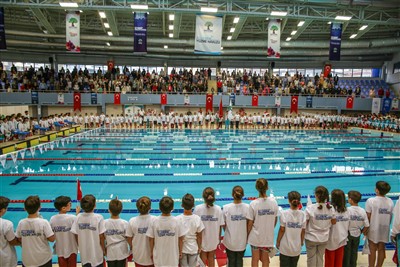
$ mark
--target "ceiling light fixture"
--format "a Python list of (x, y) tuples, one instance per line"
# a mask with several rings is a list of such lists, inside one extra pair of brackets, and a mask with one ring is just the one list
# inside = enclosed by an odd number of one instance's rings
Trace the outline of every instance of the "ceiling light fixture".
[(110, 46), (110, 43), (108, 42), (105, 43), (107, 44), (105, 45)]
[(238, 23), (240, 19), (239, 17), (235, 17), (233, 21), (234, 24)]
[(232, 38), (232, 36), (228, 36), (227, 39), (227, 40), (231, 40)]
[(218, 8), (206, 7), (201, 7), (201, 12), (205, 12), (214, 13), (218, 12)]
[(273, 16), (286, 16), (287, 14), (287, 12), (279, 11), (272, 11), (271, 14)]
[(350, 37), (350, 39), (354, 39), (357, 35), (358, 34), (352, 34)]
[(364, 25), (358, 29), (361, 31), (365, 30), (368, 26), (369, 25)]
[(295, 35), (297, 32), (298, 31), (293, 31), (292, 30), (291, 35)]
[(99, 16), (104, 19), (106, 18), (106, 16), (105, 12), (101, 11), (99, 11)]
[(148, 9), (148, 5), (142, 5), (132, 4), (131, 7), (131, 9), (138, 10), (146, 10)]
[(169, 38), (173, 38), (174, 34), (173, 36), (173, 33), (169, 33)]
[(76, 9), (78, 6), (78, 4), (73, 2), (59, 2), (59, 5), (62, 7), (71, 8), (75, 7)]
[(169, 25), (168, 28), (169, 26), (169, 30), (173, 30), (174, 29), (174, 25)]
[(109, 23), (104, 23), (104, 27), (108, 29), (109, 27), (110, 29), (110, 27)]
[(300, 21), (297, 26), (300, 27), (304, 25), (305, 21)]
[(291, 39), (291, 37), (287, 37), (286, 40), (286, 41), (290, 41)]
[(221, 47), (221, 50), (225, 49), (223, 48), (225, 47)]
[(110, 31), (107, 32), (108, 36), (113, 36), (113, 33)]
[(169, 20), (172, 21), (174, 20), (175, 15), (174, 14), (170, 14), (169, 16)]
[(168, 49), (168, 45), (164, 45), (164, 49)]
[(328, 26), (329, 25), (333, 22), (328, 21), (330, 22), (327, 22)]
[(235, 30), (235, 28), (231, 28), (230, 31), (230, 33), (233, 33)]
[(347, 21), (351, 20), (352, 17), (350, 16), (337, 16), (336, 15), (335, 20), (342, 20)]

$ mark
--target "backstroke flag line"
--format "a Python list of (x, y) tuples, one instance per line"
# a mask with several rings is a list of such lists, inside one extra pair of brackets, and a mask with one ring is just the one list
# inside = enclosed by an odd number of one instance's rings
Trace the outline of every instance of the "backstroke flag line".
[(134, 54), (146, 54), (147, 52), (147, 16), (148, 16), (147, 12), (135, 12), (134, 15)]
[(268, 28), (268, 52), (267, 56), (273, 58), (280, 58), (281, 46), (280, 47), (281, 29), (281, 21), (276, 19), (272, 19), (269, 21)]
[(79, 11), (77, 12), (70, 12), (66, 14), (66, 50), (73, 52), (80, 52), (80, 15)]
[(222, 17), (213, 16), (207, 15), (197, 15), (196, 18), (195, 43), (195, 53), (199, 54), (203, 54), (220, 55), (221, 53), (222, 24)]
[(335, 22), (331, 23), (330, 41), (329, 60), (336, 61), (340, 61), (341, 51), (341, 44), (342, 28), (342, 24), (340, 23), (333, 23)]
[(5, 28), (4, 21), (4, 8), (2, 7), (0, 7), (0, 50), (5, 50), (7, 49), (6, 44)]

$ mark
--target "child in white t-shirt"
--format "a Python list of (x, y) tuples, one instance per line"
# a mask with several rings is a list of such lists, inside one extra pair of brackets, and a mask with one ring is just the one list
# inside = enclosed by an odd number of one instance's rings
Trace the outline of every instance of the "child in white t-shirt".
[(85, 195), (82, 199), (80, 203), (84, 213), (80, 213), (72, 226), (71, 231), (73, 234), (77, 235), (78, 239), (78, 247), (79, 247), (82, 265), (84, 267), (102, 267), (104, 259), (105, 251), (104, 241), (105, 239), (104, 234), (106, 230), (104, 220), (102, 215), (93, 213), (96, 206), (96, 198), (92, 195)]
[(0, 267), (13, 267), (17, 266), (17, 258), (16, 251), (14, 246), (20, 245), (17, 238), (14, 233), (13, 224), (11, 221), (2, 218), (7, 211), (8, 205), (10, 201), (7, 197), (0, 196)]
[(376, 184), (375, 192), (377, 196), (368, 199), (366, 203), (365, 208), (370, 224), (368, 235), (369, 246), (370, 250), (369, 259), (369, 266), (375, 266), (379, 267), (383, 266), (383, 264), (385, 257), (385, 243), (389, 242), (390, 223), (394, 205), (392, 200), (384, 196), (391, 190), (390, 185), (384, 181), (377, 181)]
[(160, 200), (159, 207), (162, 213), (161, 216), (155, 218), (152, 223), (147, 232), (147, 236), (149, 237), (150, 249), (151, 254), (154, 261), (154, 265), (157, 267), (167, 266), (172, 267), (179, 265), (179, 261), (182, 257), (183, 239), (186, 231), (180, 221), (176, 217), (170, 216), (174, 206), (174, 202), (171, 197), (165, 196)]
[[(76, 219), (76, 215), (67, 214), (71, 209), (71, 198), (67, 196), (60, 196), (55, 199), (54, 206), (59, 212), (59, 214), (52, 216), (50, 220), (50, 224), (55, 235), (56, 240), (55, 247), (55, 251), (57, 254), (59, 267), (65, 267), (76, 266), (77, 259), (78, 247), (77, 241), (75, 235), (70, 232), (71, 228), (73, 224)], [(80, 208), (77, 208), (77, 213), (79, 213)]]
[[(400, 233), (400, 197), (397, 201), (393, 211), (393, 215), (394, 219), (392, 226), (391, 235), (391, 240), (396, 246), (397, 250), (399, 249)], [(397, 258), (398, 262), (400, 262), (400, 256), (398, 253)]]
[(201, 251), (202, 233), (204, 226), (199, 216), (192, 213), (192, 210), (195, 204), (194, 197), (190, 194), (185, 194), (182, 198), (182, 206), (184, 209), (184, 213), (176, 217), (180, 221), (183, 226), (187, 231), (184, 237), (183, 242), (182, 257), (180, 260), (180, 266), (185, 267), (196, 267), (198, 255)]
[(243, 259), (247, 243), (247, 217), (249, 210), (249, 204), (243, 203), (242, 199), (244, 195), (244, 191), (241, 186), (237, 185), (232, 190), (233, 203), (230, 203), (223, 206), (223, 212), (225, 224), (224, 229), (224, 237), (223, 242), (225, 246), (228, 259), (228, 267), (243, 266)]
[(318, 186), (315, 190), (316, 203), (311, 205), (307, 206), (306, 211), (306, 216), (307, 222), (305, 235), (305, 239), (307, 254), (307, 266), (315, 266), (317, 267), (324, 266), (323, 258), (329, 237), (329, 234), (331, 226), (336, 223), (335, 213), (333, 208), (329, 203), (329, 193), (327, 189), (323, 186)]
[(39, 211), (41, 206), (39, 196), (29, 196), (24, 203), (24, 207), (28, 214), (28, 218), (22, 219), (17, 226), (16, 235), (22, 246), (22, 261), (25, 267), (52, 267), (52, 252), (48, 242), (55, 242), (55, 236), (48, 221), (39, 217)]
[(344, 248), (347, 243), (348, 232), (349, 230), (350, 216), (347, 210), (346, 206), (345, 195), (343, 191), (338, 189), (334, 189), (331, 193), (332, 204), (335, 210), (336, 224), (332, 225), (329, 235), (329, 238), (325, 252), (325, 267), (341, 267), (343, 263)]
[(149, 239), (146, 234), (147, 234), (148, 228), (152, 223), (155, 217), (149, 214), (151, 207), (151, 201), (148, 197), (144, 196), (137, 200), (136, 206), (140, 214), (139, 216), (130, 219), (126, 234), (134, 262), (136, 267), (153, 267), (153, 260), (151, 257)]
[(214, 205), (215, 199), (215, 193), (214, 189), (210, 187), (206, 187), (203, 191), (202, 195), (205, 203), (196, 206), (193, 213), (200, 217), (205, 227), (202, 233), (202, 240), (200, 257), (203, 262), (208, 262), (208, 266), (213, 267), (215, 266), (215, 252), (217, 247), (220, 242), (222, 227), (224, 224), (223, 214), (220, 206)]
[(343, 267), (348, 267), (357, 266), (358, 247), (359, 247), (361, 233), (365, 235), (368, 232), (369, 224), (368, 218), (366, 212), (363, 208), (359, 207), (358, 204), (361, 199), (361, 193), (357, 191), (348, 191), (348, 201), (351, 206), (348, 209), (350, 217), (349, 229), (348, 240), (346, 245), (344, 249)]
[(292, 191), (288, 193), (288, 201), (290, 205), (290, 209), (282, 211), (280, 217), (280, 228), (277, 239), (276, 246), (280, 251), (280, 267), (296, 267), (300, 256), (302, 246), (304, 242), (305, 231), (306, 225), (306, 216), (304, 212), (299, 209), (301, 197), (300, 193), (296, 191)]
[(126, 230), (128, 226), (128, 222), (126, 220), (120, 219), (119, 215), (121, 212), (123, 207), (122, 202), (117, 199), (112, 199), (109, 204), (109, 212), (111, 215), (110, 219), (105, 220), (105, 226), (106, 230), (105, 235), (105, 240), (107, 263), (108, 267), (126, 267), (126, 260), (129, 255), (128, 246), (126, 239)]
[(268, 189), (268, 181), (264, 178), (258, 178), (255, 187), (259, 193), (259, 197), (250, 203), (249, 212), (247, 216), (248, 222), (247, 228), (248, 236), (248, 242), (251, 246), (252, 252), (252, 266), (258, 266), (258, 262), (261, 261), (263, 266), (269, 267), (269, 252), (273, 251), (274, 243), (274, 229), (276, 225), (278, 212), (279, 208), (275, 199), (267, 196), (266, 192)]

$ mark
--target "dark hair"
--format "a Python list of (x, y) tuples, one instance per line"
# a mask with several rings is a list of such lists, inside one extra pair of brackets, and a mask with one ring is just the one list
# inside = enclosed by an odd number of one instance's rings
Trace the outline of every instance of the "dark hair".
[(391, 187), (386, 181), (379, 181), (377, 182), (376, 183), (376, 188), (378, 191), (380, 195), (385, 196), (389, 191), (390, 193)]
[(243, 198), (244, 194), (244, 190), (241, 186), (237, 185), (238, 186), (233, 187), (232, 191), (232, 195), (235, 201), (236, 200), (241, 200)]
[(256, 184), (255, 187), (258, 192), (263, 195), (265, 194), (268, 189), (268, 183), (267, 179), (263, 178), (260, 178), (256, 180)]
[(90, 195), (86, 195), (80, 200), (81, 208), (86, 212), (92, 212), (94, 210), (96, 202), (96, 197), (95, 199), (94, 195), (88, 194)]
[(186, 210), (190, 210), (194, 207), (195, 203), (195, 201), (193, 195), (192, 195), (188, 193), (186, 194), (182, 197), (182, 207)]
[(67, 196), (60, 196), (56, 198), (54, 202), (54, 207), (59, 211), (64, 207), (65, 207), (71, 202), (71, 198)]
[(213, 188), (211, 187), (207, 187), (203, 190), (203, 194), (202, 195), (205, 202), (208, 206), (213, 206), (213, 205), (215, 201), (215, 192)]
[[(318, 199), (319, 204), (320, 203), (325, 203), (326, 201), (326, 207), (329, 209), (331, 209), (331, 205), (329, 203), (329, 192), (327, 188), (323, 186), (317, 186), (315, 189), (315, 195)], [(318, 208), (318, 209), (322, 209), (322, 205), (320, 204)]]
[(10, 204), (10, 199), (6, 198), (8, 197), (0, 196), (0, 210), (3, 209), (7, 209), (9, 202)]
[(40, 200), (39, 196), (30, 196), (25, 200), (24, 205), (24, 207), (28, 214), (34, 214), (39, 210), (40, 206)]
[(172, 198), (168, 196), (164, 196), (160, 201), (159, 206), (160, 211), (164, 214), (170, 214), (174, 207), (174, 202)]
[(146, 196), (143, 196), (137, 200), (136, 205), (137, 208), (140, 214), (143, 215), (148, 214), (148, 213), (151, 208), (151, 202), (150, 198)]
[(362, 197), (361, 193), (357, 191), (352, 190), (348, 192), (348, 198), (352, 200), (353, 202), (358, 203), (360, 202), (358, 201), (360, 201)]
[(300, 203), (301, 197), (301, 196), (299, 192), (295, 191), (292, 191), (288, 193), (288, 199), (290, 203), (290, 205), (297, 208), (301, 202)]
[(110, 213), (114, 216), (118, 216), (121, 212), (123, 207), (123, 205), (121, 201), (117, 199), (112, 199), (109, 204), (109, 209)]
[(331, 193), (332, 204), (337, 212), (342, 213), (346, 211), (346, 204), (345, 195), (343, 191), (339, 189), (334, 189)]

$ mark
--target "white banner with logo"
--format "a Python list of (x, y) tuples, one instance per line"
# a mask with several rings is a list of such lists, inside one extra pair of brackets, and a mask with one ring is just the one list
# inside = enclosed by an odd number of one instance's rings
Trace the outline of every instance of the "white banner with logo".
[(66, 14), (66, 50), (73, 52), (80, 52), (80, 15), (79, 11), (77, 12), (70, 12)]
[(222, 17), (213, 16), (207, 15), (197, 15), (196, 18), (195, 43), (195, 53), (204, 54), (208, 54), (217, 55), (221, 54), (221, 49), (222, 27)]
[(280, 96), (276, 96), (275, 99), (275, 105), (276, 107), (280, 107), (281, 103), (281, 97)]
[(371, 112), (373, 114), (379, 114), (381, 109), (381, 98), (373, 98)]
[(184, 104), (186, 105), (190, 105), (190, 96), (189, 95), (185, 95), (184, 100)]
[(281, 21), (276, 19), (271, 19), (270, 21), (269, 19), (268, 32), (268, 49), (267, 56), (273, 58), (280, 58), (281, 47), (280, 43), (281, 35)]
[(63, 93), (59, 93), (58, 96), (58, 104), (64, 104), (64, 94)]
[(398, 98), (394, 98), (392, 101), (392, 110), (398, 110), (399, 106), (399, 99)]

